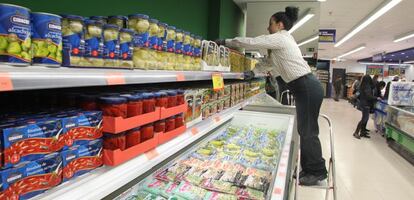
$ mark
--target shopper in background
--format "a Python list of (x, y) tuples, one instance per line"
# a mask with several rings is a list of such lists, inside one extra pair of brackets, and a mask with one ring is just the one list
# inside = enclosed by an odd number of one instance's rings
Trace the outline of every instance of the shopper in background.
[(366, 127), (367, 123), (369, 119), (370, 110), (373, 105), (376, 101), (378, 98), (373, 95), (372, 85), (373, 83), (371, 78), (370, 75), (365, 75), (362, 79), (359, 89), (360, 94), (359, 95), (359, 103), (358, 108), (362, 113), (362, 117), (358, 124), (356, 129), (353, 135), (355, 138), (360, 139), (360, 137), (363, 137), (370, 138), (368, 131), (369, 131)]
[(384, 81), (380, 81), (378, 84), (377, 89), (377, 97), (380, 97), (382, 100), (384, 97), (382, 94), (382, 90), (386, 87), (386, 83)]
[(337, 76), (334, 82), (335, 97), (334, 98), (335, 101), (339, 101), (339, 97), (341, 93), (342, 87), (342, 78), (339, 76)]
[(375, 74), (372, 79), (372, 83), (373, 91), (374, 96), (378, 97), (379, 93), (378, 91), (379, 87), (378, 82), (379, 84), (378, 80), (379, 76), (378, 74)]
[(394, 81), (392, 82), (397, 82), (399, 81), (399, 77), (397, 76), (395, 76), (392, 81), (389, 82), (387, 83), (384, 96), (384, 100), (388, 100), (388, 97), (389, 95), (391, 82)]
[[(323, 90), (321, 84), (317, 78), (312, 74), (309, 66), (302, 56), (302, 54), (294, 38), (288, 31), (298, 19), (298, 8), (294, 7), (286, 7), (284, 12), (278, 12), (271, 16), (269, 22), (268, 30), (270, 35), (263, 35), (253, 38), (245, 37), (223, 40), (216, 40), (220, 44), (238, 48), (261, 49), (270, 49), (270, 60), (273, 67), (287, 84), (288, 88), (295, 98), (298, 127), (298, 131), (300, 135), (301, 161), (302, 170), (299, 179), (300, 184), (305, 185), (316, 185), (318, 181), (326, 179), (327, 175), (327, 171), (325, 165), (325, 161), (322, 156), (321, 144), (318, 136), (319, 132), (318, 120), (320, 108), (323, 100)], [(253, 78), (255, 73), (253, 71), (245, 72), (245, 78)]]

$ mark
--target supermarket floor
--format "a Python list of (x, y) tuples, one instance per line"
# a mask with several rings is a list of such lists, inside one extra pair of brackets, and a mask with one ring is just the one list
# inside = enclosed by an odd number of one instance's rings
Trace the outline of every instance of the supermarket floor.
[[(338, 196), (339, 200), (414, 200), (414, 167), (387, 146), (385, 139), (374, 131), (373, 122), (371, 118), (368, 127), (371, 131), (371, 139), (363, 138), (360, 141), (351, 136), (361, 116), (360, 112), (352, 107), (347, 101), (343, 100), (336, 102), (331, 99), (325, 99), (321, 111), (332, 119), (335, 137), (335, 148), (337, 167), (337, 174)], [(315, 200), (324, 199), (325, 193), (321, 190), (306, 188), (300, 188), (299, 193), (299, 200)], [(321, 134), (321, 140), (325, 158), (329, 158), (329, 141), (327, 125), (326, 121), (320, 120)]]

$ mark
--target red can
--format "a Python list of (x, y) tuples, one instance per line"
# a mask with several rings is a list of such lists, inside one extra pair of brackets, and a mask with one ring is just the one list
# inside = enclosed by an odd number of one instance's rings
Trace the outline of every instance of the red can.
[(185, 103), (185, 101), (184, 90), (177, 90), (177, 105), (181, 105)]
[(103, 112), (103, 115), (106, 116), (117, 117), (121, 117), (126, 118), (127, 116), (127, 99), (123, 97), (101, 97), (99, 98), (100, 104), (100, 108)]
[(153, 93), (144, 93), (142, 94), (143, 104), (143, 113), (147, 113), (154, 112), (155, 110), (155, 102), (157, 101), (155, 101)]
[(104, 141), (103, 145), (104, 149), (113, 150), (119, 149), (122, 151), (126, 149), (126, 140), (125, 133), (121, 133), (117, 134), (105, 134), (104, 137)]
[(177, 106), (177, 92), (170, 90), (172, 91), (167, 91), (168, 97), (168, 108), (174, 107)]
[(165, 132), (166, 126), (165, 120), (160, 120), (156, 122), (155, 122), (154, 126), (155, 132)]
[(143, 113), (143, 103), (141, 95), (123, 95), (121, 96), (127, 98), (128, 101), (127, 106), (127, 117), (132, 117), (140, 115)]
[(180, 115), (176, 115), (175, 118), (175, 128), (178, 128), (184, 125), (184, 119), (182, 114), (178, 114)]
[(168, 96), (166, 92), (157, 92), (156, 94), (155, 92), (156, 100), (156, 106), (158, 107), (162, 107), (167, 108), (168, 106)]
[(166, 119), (166, 132), (168, 132), (174, 130), (176, 128), (175, 121), (175, 117), (173, 116), (171, 117)]
[(154, 128), (153, 123), (149, 123), (151, 124), (147, 124), (141, 127), (141, 142), (143, 142), (149, 139), (152, 139), (154, 136)]
[(136, 127), (136, 128), (129, 130), (126, 135), (126, 148), (129, 148), (138, 144), (141, 142), (141, 136), (140, 127)]

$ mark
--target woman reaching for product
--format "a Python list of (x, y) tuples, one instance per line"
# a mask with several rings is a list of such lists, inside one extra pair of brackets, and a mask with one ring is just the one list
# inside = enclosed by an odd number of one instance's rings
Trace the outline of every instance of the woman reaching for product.
[[(278, 12), (271, 16), (268, 27), (269, 35), (264, 35), (253, 38), (238, 38), (223, 40), (219, 40), (218, 43), (226, 46), (253, 49), (270, 49), (269, 59), (273, 69), (278, 73), (287, 84), (288, 88), (296, 98), (296, 103), (298, 130), (300, 136), (301, 160), (301, 165), (302, 169), (299, 179), (301, 185), (316, 185), (318, 181), (324, 180), (327, 176), (325, 161), (322, 156), (321, 144), (318, 137), (319, 133), (318, 120), (319, 113), (323, 98), (323, 90), (320, 83), (312, 73), (310, 67), (303, 58), (300, 50), (293, 36), (288, 32), (292, 27), (298, 16), (298, 8), (292, 7), (286, 7), (285, 12)], [(247, 79), (255, 76), (253, 72), (244, 73)]]

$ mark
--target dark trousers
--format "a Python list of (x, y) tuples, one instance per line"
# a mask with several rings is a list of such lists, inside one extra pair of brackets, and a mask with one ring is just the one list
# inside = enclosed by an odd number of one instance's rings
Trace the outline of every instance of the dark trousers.
[(355, 132), (355, 134), (357, 134), (362, 130), (366, 130), (366, 127), (369, 119), (370, 111), (370, 106), (362, 105), (361, 106), (360, 104), (359, 109), (362, 113), (362, 117), (359, 123), (358, 122), (357, 128)]
[(296, 101), (297, 123), (297, 127), (300, 137), (301, 159), (301, 168), (307, 173), (317, 175), (327, 174), (324, 158), (322, 156), (322, 150), (320, 141), (318, 136), (319, 132), (318, 120), (320, 108), (323, 100), (323, 89), (320, 83), (313, 74), (309, 74), (287, 84), (291, 92), (292, 91)]

